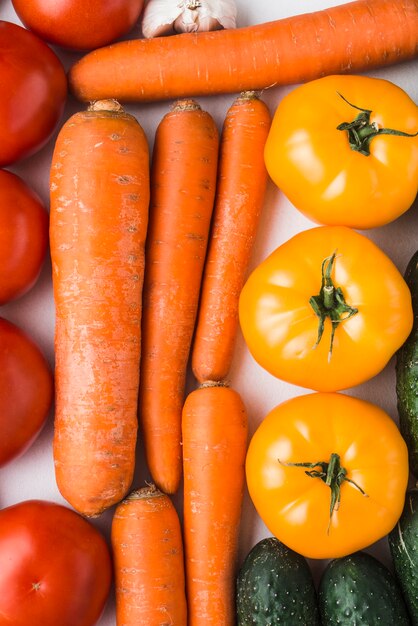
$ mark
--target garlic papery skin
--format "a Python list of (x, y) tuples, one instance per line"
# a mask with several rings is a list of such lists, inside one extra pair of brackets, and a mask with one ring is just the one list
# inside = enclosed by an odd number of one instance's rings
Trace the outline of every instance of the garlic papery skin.
[(231, 29), (236, 27), (236, 18), (237, 12), (235, 0), (149, 0), (143, 11), (142, 22), (142, 33), (145, 38), (149, 38), (186, 32), (209, 31), (223, 29)]

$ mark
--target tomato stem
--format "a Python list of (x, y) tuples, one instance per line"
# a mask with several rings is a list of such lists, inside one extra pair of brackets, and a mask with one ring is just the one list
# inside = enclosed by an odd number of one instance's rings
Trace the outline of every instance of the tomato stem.
[(341, 486), (343, 482), (348, 482), (358, 489), (362, 495), (367, 497), (366, 492), (354, 481), (347, 477), (347, 470), (341, 466), (340, 457), (337, 453), (332, 453), (328, 462), (315, 462), (311, 463), (307, 462), (289, 462), (285, 463), (279, 460), (282, 465), (293, 467), (297, 467), (310, 468), (304, 473), (311, 478), (320, 478), (331, 489), (330, 512), (328, 530), (329, 534), (333, 512), (338, 510), (341, 500)]
[(356, 106), (349, 102), (341, 93), (337, 92), (340, 97), (348, 104), (352, 107), (360, 111), (360, 112), (352, 122), (343, 122), (337, 126), (337, 130), (347, 131), (350, 148), (366, 156), (370, 156), (370, 142), (375, 137), (383, 134), (390, 135), (394, 135), (406, 137), (413, 137), (417, 136), (418, 132), (412, 134), (401, 131), (388, 128), (379, 128), (376, 122), (371, 122), (370, 117), (373, 111)]
[(331, 330), (330, 344), (328, 356), (328, 362), (331, 359), (335, 332), (339, 324), (353, 316), (358, 312), (357, 308), (352, 307), (346, 303), (343, 293), (340, 287), (335, 287), (331, 275), (336, 256), (336, 250), (332, 255), (324, 259), (321, 270), (322, 276), (321, 288), (319, 295), (310, 297), (309, 302), (315, 313), (319, 319), (317, 340), (314, 346), (316, 349), (323, 335), (326, 317), (330, 319), (332, 325)]

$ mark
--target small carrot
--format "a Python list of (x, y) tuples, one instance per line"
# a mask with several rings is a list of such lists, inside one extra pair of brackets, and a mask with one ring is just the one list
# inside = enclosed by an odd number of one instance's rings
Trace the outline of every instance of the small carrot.
[(56, 141), (51, 170), (51, 201), (50, 234), (54, 297), (56, 314), (55, 340), (56, 410), (53, 447), (57, 484), (62, 494), (75, 509), (87, 516), (95, 516), (122, 499), (129, 489), (133, 477), (137, 431), (137, 406), (139, 378), (141, 301), (144, 267), (144, 249), (148, 217), (149, 193), (149, 153), (145, 134), (135, 118), (125, 113), (118, 103), (108, 101), (94, 103), (88, 111), (76, 113), (63, 126)]
[(148, 466), (153, 480), (160, 489), (167, 493), (173, 493), (178, 489), (181, 478), (181, 415), (184, 398), (187, 366), (197, 311), (199, 294), (215, 193), (219, 136), (214, 120), (195, 101), (179, 101), (163, 119), (157, 128), (152, 162), (151, 183), (150, 225), (147, 239), (142, 332), (143, 341), (140, 392), (140, 416)]
[(149, 101), (200, 95), (233, 92), (308, 81), (329, 74), (354, 73), (400, 62), (415, 57), (418, 50), (418, 0), (358, 0), (323, 10), (247, 27), (207, 32), (187, 33), (171, 37), (159, 37), (152, 39), (124, 41), (90, 52), (75, 63), (69, 73), (70, 88), (76, 97), (85, 101), (107, 97), (114, 97), (127, 101)]
[(189, 394), (185, 402), (182, 421), (184, 466), (184, 532), (186, 575), (186, 591), (188, 599), (189, 626), (233, 626), (235, 622), (235, 605), (234, 598), (239, 527), (244, 486), (245, 482), (244, 469), (247, 441), (247, 421), (246, 410), (239, 394), (227, 386), (206, 383)]
[(264, 147), (272, 119), (267, 107), (254, 92), (245, 92), (236, 99), (227, 113), (222, 132), (217, 192), (215, 203), (211, 235), (205, 265), (198, 319), (192, 351), (192, 368), (195, 376), (200, 383), (209, 380), (221, 381), (227, 377), (232, 361), (238, 322), (238, 300), (245, 278), (264, 200), (267, 181), (267, 173), (264, 162)]
[(170, 498), (158, 490), (153, 484), (132, 492), (116, 507), (111, 528), (111, 539), (114, 561), (116, 606), (116, 626), (123, 626), (169, 626), (187, 626), (183, 545), (180, 522), (175, 508)]

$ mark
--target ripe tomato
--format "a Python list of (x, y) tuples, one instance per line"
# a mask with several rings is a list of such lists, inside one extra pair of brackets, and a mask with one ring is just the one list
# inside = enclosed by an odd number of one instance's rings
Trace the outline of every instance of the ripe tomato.
[(239, 307), (240, 324), (247, 346), (257, 362), (274, 376), (291, 383), (319, 391), (337, 391), (362, 383), (379, 373), (408, 336), (412, 328), (413, 318), (410, 292), (403, 278), (391, 260), (369, 239), (349, 228), (322, 226), (301, 232), (280, 246), (252, 272), (241, 293)]
[(37, 345), (20, 328), (0, 317), (0, 467), (25, 452), (38, 435), (44, 425), (53, 401), (53, 379), (51, 371), (47, 362)]
[(42, 38), (51, 43), (68, 49), (83, 50), (93, 49), (110, 43), (131, 30), (137, 21), (143, 6), (144, 0), (30, 0), (11, 0), (17, 14), (25, 26)]
[(246, 462), (247, 483), (251, 498), (261, 518), (272, 533), (288, 547), (308, 558), (333, 558), (343, 556), (370, 545), (384, 536), (395, 526), (403, 508), (409, 473), (407, 448), (394, 421), (380, 408), (370, 403), (341, 394), (314, 393), (291, 399), (272, 410), (257, 429), (249, 445)]
[(59, 121), (63, 111), (67, 93), (67, 82), (64, 68), (55, 53), (42, 41), (36, 36), (18, 25), (0, 20), (0, 89), (1, 93), (0, 106), (0, 167), (13, 163), (38, 151), (48, 141)]
[(23, 295), (34, 285), (39, 276), (46, 253), (48, 241), (48, 214), (40, 199), (23, 180), (13, 173), (0, 169), (0, 305)]
[[(349, 226), (362, 229), (380, 226), (393, 220), (410, 208), (416, 196), (418, 187), (418, 108), (411, 98), (400, 88), (389, 81), (369, 77), (344, 75), (340, 76), (328, 76), (299, 86), (282, 99), (276, 111), (265, 147), (265, 162), (271, 178), (297, 208), (311, 219), (322, 224)], [(415, 135), (407, 136), (386, 133), (387, 129)], [(348, 129), (346, 125), (354, 122), (354, 128)]]
[(73, 511), (63, 506), (50, 502), (33, 500), (20, 503), (0, 511), (0, 584), (2, 591), (0, 595), (0, 622), (16, 626), (92, 626), (99, 619), (108, 595), (111, 579), (111, 563), (108, 547), (102, 535), (89, 522)]

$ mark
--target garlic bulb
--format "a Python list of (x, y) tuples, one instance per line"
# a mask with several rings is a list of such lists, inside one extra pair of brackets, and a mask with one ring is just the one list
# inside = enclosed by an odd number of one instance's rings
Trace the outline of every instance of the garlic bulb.
[(142, 15), (142, 33), (145, 38), (150, 38), (184, 32), (208, 31), (212, 30), (236, 28), (236, 7), (235, 0), (148, 0)]

